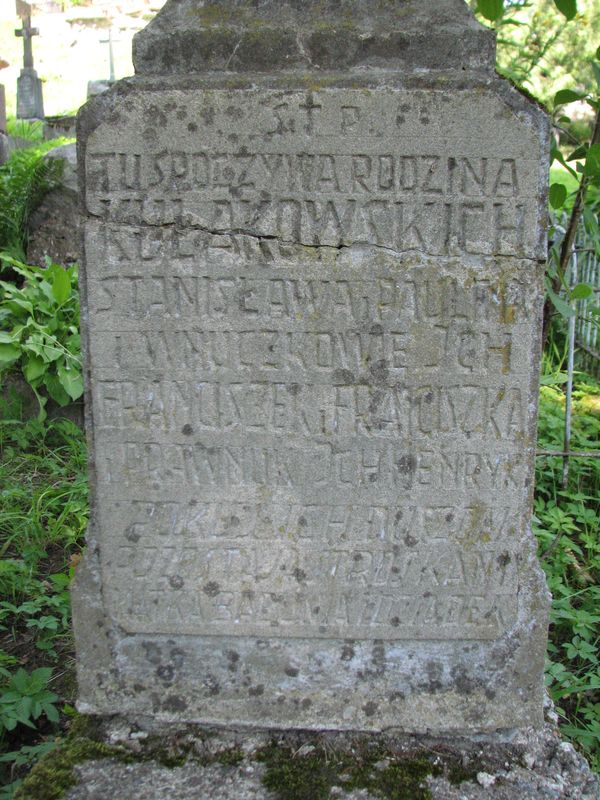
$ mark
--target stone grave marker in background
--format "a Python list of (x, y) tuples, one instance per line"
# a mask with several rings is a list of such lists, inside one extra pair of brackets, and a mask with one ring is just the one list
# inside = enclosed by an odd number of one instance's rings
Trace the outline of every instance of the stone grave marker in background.
[[(5, 88), (3, 84), (0, 84), (0, 164), (4, 163), (8, 156), (7, 120), (6, 117), (6, 103)], [(2, 62), (0, 62), (0, 68), (2, 68)]]
[(541, 109), (494, 73), (494, 35), (477, 24), (462, 0), (322, 3), (172, 0), (133, 44), (137, 75), (90, 102), (80, 116), (79, 141), (85, 208), (84, 311), (93, 505), (88, 551), (77, 575), (74, 602), (81, 711), (238, 726), (485, 733), (541, 723), (548, 598), (530, 530), (545, 241), (548, 122)]
[(44, 119), (44, 113), (42, 83), (34, 67), (32, 41), (33, 37), (39, 34), (38, 29), (31, 27), (31, 7), (23, 0), (16, 0), (16, 11), (22, 22), (22, 28), (14, 32), (16, 36), (23, 38), (24, 56), (23, 67), (17, 81), (17, 118), (24, 119)]

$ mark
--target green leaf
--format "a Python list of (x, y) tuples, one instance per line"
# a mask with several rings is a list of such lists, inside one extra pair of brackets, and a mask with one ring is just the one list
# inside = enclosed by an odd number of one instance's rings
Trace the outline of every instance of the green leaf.
[(588, 284), (584, 283), (580, 283), (573, 288), (570, 293), (571, 300), (579, 300), (586, 299), (593, 294), (593, 288)]
[(60, 383), (72, 400), (77, 400), (83, 393), (83, 381), (81, 373), (75, 369), (68, 369), (60, 364), (57, 370)]
[(579, 160), (585, 158), (588, 150), (588, 145), (582, 145), (577, 148), (567, 157), (567, 161), (572, 161)]
[(559, 11), (565, 16), (567, 20), (573, 19), (577, 13), (577, 4), (576, 0), (554, 0), (556, 6)]
[(555, 95), (554, 100), (554, 107), (555, 107), (569, 103), (585, 98), (585, 93), (584, 93), (569, 89), (559, 90)]
[(584, 175), (591, 177), (600, 176), (600, 143), (589, 146), (584, 170)]
[(552, 303), (556, 309), (562, 316), (569, 317), (574, 316), (576, 312), (571, 306), (554, 292), (547, 285), (546, 290), (550, 299)]
[(32, 383), (42, 375), (47, 369), (45, 362), (39, 357), (35, 355), (29, 355), (28, 359), (23, 369), (23, 373), (28, 383)]
[(70, 275), (66, 270), (59, 266), (53, 266), (52, 271), (53, 275), (52, 286), (52, 290), (54, 297), (60, 305), (70, 298), (71, 286)]
[(10, 344), (0, 344), (0, 370), (18, 360), (21, 354), (21, 350), (20, 347)]
[(69, 404), (70, 401), (70, 397), (61, 384), (57, 375), (47, 373), (43, 381), (48, 393), (53, 400), (61, 406), (65, 406)]
[(503, 0), (477, 0), (477, 9), (487, 20), (494, 21), (500, 18), (504, 12), (504, 5)]
[(562, 207), (567, 197), (567, 190), (563, 183), (554, 183), (550, 186), (549, 195), (549, 201), (552, 208), (557, 209)]
[(540, 385), (548, 386), (557, 385), (561, 385), (567, 382), (568, 378), (568, 373), (559, 372), (558, 373), (546, 375), (542, 376), (540, 380)]

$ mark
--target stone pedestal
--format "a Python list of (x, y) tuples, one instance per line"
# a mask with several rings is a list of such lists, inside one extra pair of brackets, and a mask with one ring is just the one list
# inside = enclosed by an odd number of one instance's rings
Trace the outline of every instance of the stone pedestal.
[(93, 508), (87, 555), (77, 577), (74, 601), (81, 711), (230, 726), (492, 734), (541, 723), (548, 597), (530, 529), (545, 246), (548, 121), (541, 109), (494, 73), (494, 36), (479, 26), (461, 0), (405, 2), (214, 2), (172, 0), (133, 44), (137, 76), (90, 102), (80, 116), (78, 139), (85, 208), (85, 263), (83, 287)]

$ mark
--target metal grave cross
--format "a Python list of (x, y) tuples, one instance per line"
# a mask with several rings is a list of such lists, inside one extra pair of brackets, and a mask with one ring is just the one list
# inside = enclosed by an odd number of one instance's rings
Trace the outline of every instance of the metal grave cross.
[(115, 81), (115, 75), (114, 52), (114, 43), (120, 41), (119, 39), (114, 39), (113, 37), (112, 28), (109, 28), (108, 33), (108, 38), (100, 40), (100, 43), (109, 45), (109, 59), (110, 79), (111, 83)]

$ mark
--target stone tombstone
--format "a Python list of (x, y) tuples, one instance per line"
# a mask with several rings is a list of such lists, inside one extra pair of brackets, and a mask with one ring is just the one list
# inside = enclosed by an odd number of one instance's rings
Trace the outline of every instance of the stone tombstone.
[(44, 112), (42, 83), (34, 67), (32, 41), (34, 36), (39, 35), (39, 30), (31, 26), (31, 6), (23, 0), (16, 0), (16, 7), (17, 13), (22, 20), (22, 28), (15, 31), (15, 35), (23, 39), (24, 56), (23, 67), (17, 80), (17, 119), (44, 119)]
[(6, 133), (7, 131), (6, 99), (4, 84), (0, 84), (0, 133)]
[(135, 75), (89, 103), (80, 115), (78, 138), (85, 221), (83, 298), (93, 502), (88, 551), (77, 574), (74, 602), (81, 711), (220, 725), (486, 734), (541, 724), (548, 597), (530, 529), (545, 241), (548, 122), (541, 108), (494, 73), (494, 34), (478, 25), (462, 0), (325, 1), (171, 0), (134, 42)]

